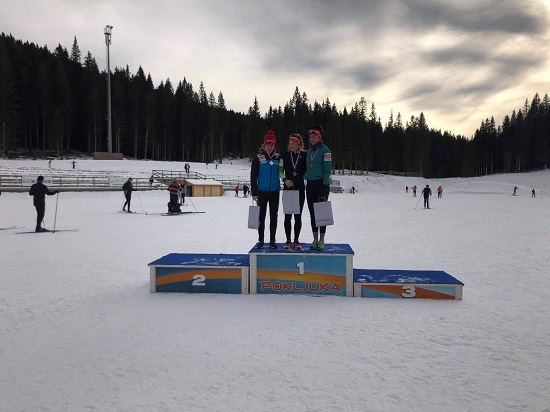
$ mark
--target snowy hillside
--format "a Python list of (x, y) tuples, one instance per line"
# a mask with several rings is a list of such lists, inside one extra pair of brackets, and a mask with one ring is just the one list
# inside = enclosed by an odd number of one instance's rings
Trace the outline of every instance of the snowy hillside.
[[(257, 240), (257, 232), (246, 228), (249, 199), (236, 198), (232, 192), (216, 198), (195, 198), (183, 209), (207, 212), (174, 217), (121, 213), (123, 193), (99, 192), (62, 193), (47, 198), (45, 226), (79, 231), (18, 235), (14, 233), (33, 229), (36, 212), (27, 193), (3, 193), (0, 197), (0, 227), (25, 226), (23, 230), (1, 230), (0, 281), (0, 411), (388, 411), (550, 411), (550, 359), (548, 303), (550, 299), (550, 178), (548, 171), (527, 174), (500, 175), (471, 179), (424, 180), (389, 176), (335, 176), (347, 193), (331, 194), (336, 225), (327, 228), (327, 243), (348, 243), (353, 248), (355, 268), (444, 270), (465, 284), (463, 301), (412, 300), (260, 295), (196, 295), (149, 293), (149, 270), (147, 264), (169, 253), (247, 253)], [(77, 170), (148, 177), (152, 169), (183, 170), (183, 163), (133, 161), (107, 162), (77, 160)], [(133, 211), (164, 212), (169, 197), (166, 191), (143, 191), (131, 198)], [(47, 161), (0, 161), (0, 173), (48, 174)], [(191, 163), (192, 172), (248, 178), (248, 164), (221, 165), (216, 169)], [(404, 188), (443, 185), (443, 198), (432, 197), (432, 209), (427, 210)], [(306, 207), (301, 241), (307, 245), (312, 239)], [(72, 173), (69, 161), (53, 161), (53, 171)], [(283, 217), (280, 212), (277, 241), (284, 241)], [(537, 188), (537, 198), (531, 198), (531, 187)], [(514, 185), (519, 187), (518, 196), (511, 196)], [(353, 185), (358, 193), (348, 193)]]

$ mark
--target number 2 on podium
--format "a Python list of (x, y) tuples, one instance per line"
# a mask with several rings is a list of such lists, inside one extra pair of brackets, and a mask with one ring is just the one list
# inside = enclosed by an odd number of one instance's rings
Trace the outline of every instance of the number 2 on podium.
[(204, 275), (198, 274), (193, 276), (194, 281), (192, 282), (192, 286), (206, 286), (205, 283), (206, 278)]

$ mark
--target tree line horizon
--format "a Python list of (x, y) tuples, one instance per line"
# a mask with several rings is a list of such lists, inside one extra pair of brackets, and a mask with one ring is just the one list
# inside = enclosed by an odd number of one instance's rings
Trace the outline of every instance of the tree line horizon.
[[(256, 154), (268, 129), (274, 130), (277, 137), (277, 149), (285, 151), (287, 138), (292, 132), (306, 136), (311, 124), (322, 124), (325, 130), (325, 143), (332, 149), (334, 169), (401, 172), (431, 178), (476, 176), (501, 172), (522, 172), (546, 168), (549, 160), (550, 126), (550, 99), (546, 93), (542, 100), (536, 92), (530, 104), (527, 99), (521, 108), (504, 117), (502, 124), (497, 126), (493, 116), (484, 120), (471, 138), (430, 128), (422, 112), (404, 122), (399, 111), (395, 117), (392, 110), (388, 123), (383, 125), (377, 114), (374, 102), (369, 105), (363, 97), (349, 109), (338, 110), (329, 99), (311, 103), (306, 94), (296, 87), (290, 100), (282, 107), (271, 107), (262, 115), (257, 97), (245, 114), (226, 108), (222, 91), (215, 96), (213, 92), (207, 93), (202, 80), (197, 91), (184, 77), (175, 88), (168, 77), (155, 88), (150, 74), (145, 75), (141, 65), (133, 75), (127, 67), (115, 68), (111, 75), (112, 121), (112, 150), (137, 159), (212, 163), (224, 158), (250, 158)], [(77, 151), (91, 154), (107, 150), (107, 72), (99, 67), (89, 51), (83, 59), (76, 36), (70, 53), (60, 43), (53, 52), (3, 33), (0, 37), (0, 120), (2, 127), (2, 155), (11, 157), (24, 153), (31, 156), (36, 152), (46, 152), (61, 156)]]

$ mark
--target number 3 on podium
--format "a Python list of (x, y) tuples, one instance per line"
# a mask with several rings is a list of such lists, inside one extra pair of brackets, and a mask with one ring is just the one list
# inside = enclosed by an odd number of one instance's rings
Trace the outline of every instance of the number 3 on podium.
[(403, 297), (408, 298), (415, 297), (416, 293), (415, 292), (415, 287), (413, 286), (403, 286), (402, 289), (405, 292), (401, 293), (402, 298)]

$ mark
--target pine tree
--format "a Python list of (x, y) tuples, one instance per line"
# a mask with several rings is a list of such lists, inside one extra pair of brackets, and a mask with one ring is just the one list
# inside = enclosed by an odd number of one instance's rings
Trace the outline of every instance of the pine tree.
[(70, 57), (70, 60), (80, 65), (81, 63), (81, 52), (79, 47), (78, 45), (77, 38), (75, 35), (74, 39)]

